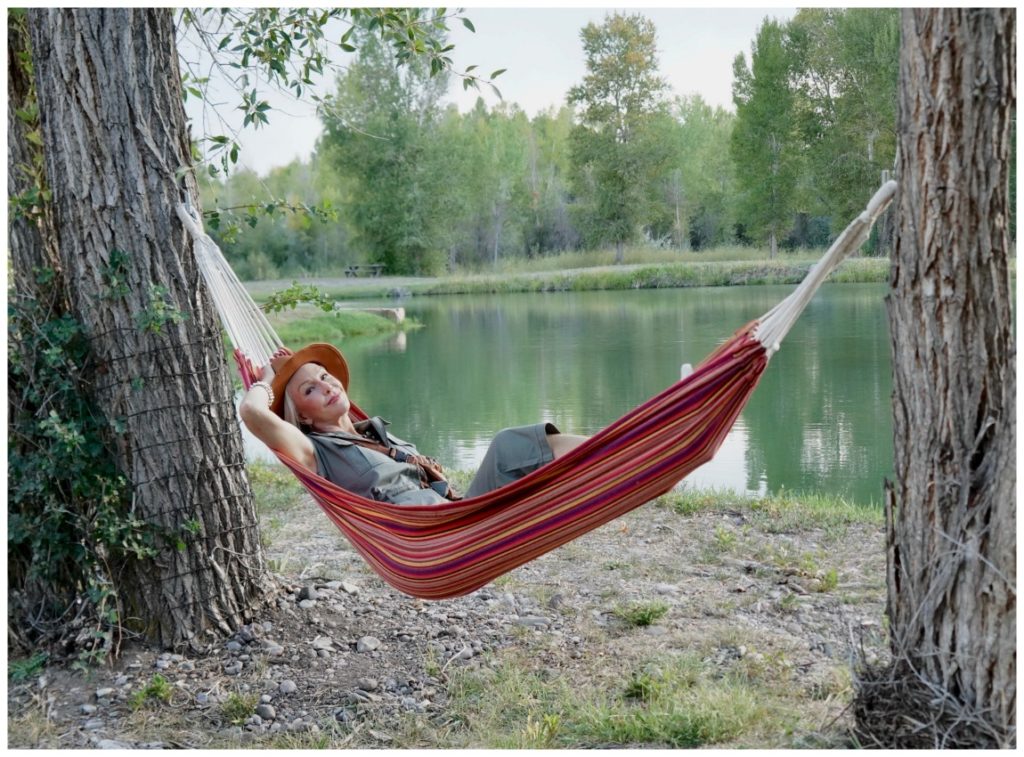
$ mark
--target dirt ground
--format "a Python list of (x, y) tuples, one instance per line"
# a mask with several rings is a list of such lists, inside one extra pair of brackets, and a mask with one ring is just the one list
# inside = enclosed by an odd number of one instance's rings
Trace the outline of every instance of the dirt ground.
[[(488, 746), (488, 736), (475, 731), (453, 679), (513, 662), (545, 679), (556, 677), (586, 692), (610, 685), (611, 672), (641, 668), (646, 660), (683, 652), (698, 655), (708, 670), (744, 670), (772, 687), (785, 687), (803, 712), (789, 733), (774, 733), (770, 724), (719, 746), (846, 746), (851, 664), (884, 654), (884, 556), (882, 528), (861, 523), (792, 528), (775, 515), (738, 506), (684, 515), (664, 504), (650, 504), (561, 548), (462, 598), (436, 602), (419, 601), (397, 593), (372, 574), (336, 529), (308, 502), (262, 519), (271, 544), (266, 555), (279, 586), (268, 588), (268, 603), (243, 630), (199, 655), (180, 656), (139, 644), (128, 644), (113, 666), (84, 673), (53, 665), (23, 682), (8, 681), (8, 740), (14, 748), (448, 747)], [(622, 608), (661, 606), (663, 614), (647, 626), (627, 623)]]

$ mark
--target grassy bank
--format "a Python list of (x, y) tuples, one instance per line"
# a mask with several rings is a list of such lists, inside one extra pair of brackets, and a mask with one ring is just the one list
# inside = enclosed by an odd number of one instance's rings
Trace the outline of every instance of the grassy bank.
[(302, 305), (293, 309), (270, 315), (268, 319), (277, 333), (286, 344), (303, 344), (315, 341), (323, 341), (336, 343), (348, 338), (363, 336), (373, 336), (418, 328), (420, 324), (409, 318), (400, 324), (374, 313), (343, 309), (328, 313), (312, 306)]
[[(383, 298), (400, 294), (418, 296), (457, 294), (483, 294), (525, 292), (543, 292), (733, 286), (767, 284), (795, 284), (802, 280), (816, 260), (784, 257), (773, 260), (709, 260), (679, 261), (677, 254), (675, 262), (655, 262), (549, 270), (543, 268), (468, 275), (455, 274), (436, 278), (410, 278), (355, 281), (322, 277), (308, 280), (329, 297), (337, 300)], [(837, 283), (871, 283), (886, 282), (889, 272), (889, 260), (882, 258), (862, 258), (846, 261), (828, 279)], [(265, 299), (273, 289), (275, 282), (252, 282), (247, 285), (257, 301)]]
[[(628, 268), (608, 267), (501, 276), (485, 276), (445, 279), (412, 291), (424, 295), (519, 292), (541, 292), (730, 286), (772, 284), (796, 284), (805, 277), (814, 261), (799, 262), (782, 259), (774, 261), (683, 262), (658, 265), (642, 265)], [(830, 281), (844, 283), (884, 282), (889, 273), (888, 259), (865, 259), (846, 261), (831, 277)]]

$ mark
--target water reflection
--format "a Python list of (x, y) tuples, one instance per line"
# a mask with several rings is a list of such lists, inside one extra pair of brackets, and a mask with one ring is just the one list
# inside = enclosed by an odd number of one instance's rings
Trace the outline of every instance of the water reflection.
[[(653, 291), (562, 293), (414, 299), (404, 303), (409, 314), (425, 325), (398, 341), (353, 340), (342, 347), (350, 362), (352, 397), (366, 410), (392, 420), (395, 434), (416, 441), (422, 450), (457, 468), (475, 468), (495, 431), (507, 426), (549, 419), (564, 430), (590, 435), (678, 379), (681, 363), (697, 363), (740, 326), (768, 310), (792, 289), (788, 287), (738, 287), (730, 288)], [(891, 465), (890, 368), (882, 285), (837, 285), (824, 287), (771, 362), (762, 382), (717, 456), (687, 479), (689, 484), (757, 493), (786, 490), (829, 492), (862, 501), (878, 501)]]

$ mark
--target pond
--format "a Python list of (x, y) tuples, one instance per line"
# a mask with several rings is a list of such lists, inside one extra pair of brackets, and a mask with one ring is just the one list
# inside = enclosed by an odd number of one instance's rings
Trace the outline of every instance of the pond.
[[(678, 379), (681, 363), (696, 364), (741, 325), (763, 314), (793, 289), (789, 285), (719, 288), (412, 298), (401, 303), (423, 328), (382, 340), (353, 340), (340, 346), (350, 362), (352, 399), (363, 409), (392, 421), (392, 433), (413, 442), (449, 467), (471, 469), (480, 461), (493, 434), (503, 427), (548, 420), (567, 432), (592, 434)], [(890, 350), (882, 284), (825, 285), (772, 359), (762, 381), (714, 460), (687, 477), (686, 484), (756, 494), (787, 492), (832, 494), (863, 503), (881, 501), (884, 476), (891, 476), (892, 444)], [(251, 456), (266, 456), (260, 444), (247, 440)]]

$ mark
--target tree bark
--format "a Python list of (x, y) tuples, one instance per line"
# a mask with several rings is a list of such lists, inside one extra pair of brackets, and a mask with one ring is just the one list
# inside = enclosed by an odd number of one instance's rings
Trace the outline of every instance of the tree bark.
[(143, 629), (167, 647), (202, 646), (205, 634), (236, 631), (258, 599), (265, 570), (218, 320), (195, 264), (190, 241), (174, 212), (185, 185), (194, 206), (199, 207), (194, 178), (179, 179), (178, 171), (191, 163), (171, 10), (170, 9), (38, 9), (28, 12), (47, 171), (51, 180), (60, 260), (66, 274), (73, 311), (89, 335), (99, 364), (97, 399), (112, 423), (123, 428), (118, 451), (120, 465), (132, 481), (134, 515), (160, 529), (168, 543), (155, 559), (128, 566), (126, 604)]
[(888, 302), (893, 352), (894, 396), (895, 482), (887, 484), (888, 569), (887, 576), (894, 680), (925, 692), (918, 711), (897, 713), (880, 739), (891, 746), (1010, 746), (1015, 742), (1016, 644), (1015, 585), (1015, 349), (1008, 269), (1008, 218), (1009, 136), (1015, 101), (1015, 11), (1011, 9), (956, 9), (904, 9), (900, 69), (900, 160), (899, 221)]

